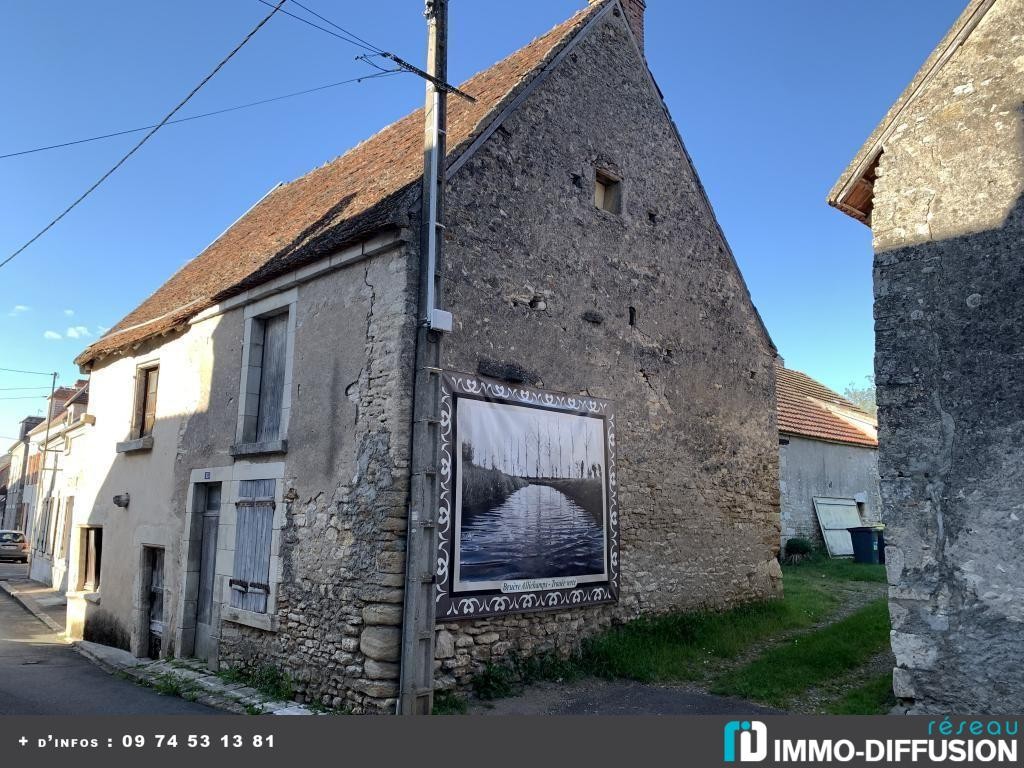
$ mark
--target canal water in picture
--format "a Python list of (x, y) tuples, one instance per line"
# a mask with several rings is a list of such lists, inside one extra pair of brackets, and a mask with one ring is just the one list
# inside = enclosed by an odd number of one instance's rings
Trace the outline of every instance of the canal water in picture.
[(607, 579), (607, 559), (604, 420), (584, 415), (461, 398), (457, 410), (456, 561), (456, 590), (515, 588), (516, 584), (529, 580), (570, 579), (574, 584)]

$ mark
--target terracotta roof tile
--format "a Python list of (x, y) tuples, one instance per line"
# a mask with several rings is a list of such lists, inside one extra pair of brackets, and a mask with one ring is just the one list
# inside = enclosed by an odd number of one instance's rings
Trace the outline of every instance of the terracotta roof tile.
[(833, 442), (873, 447), (878, 445), (876, 423), (874, 418), (845, 398), (803, 373), (776, 365), (776, 389), (779, 432)]
[[(400, 226), (418, 193), (422, 170), (423, 115), (422, 108), (386, 128), (342, 156), (288, 184), (275, 188), (197, 257), (187, 263), (151, 296), (75, 359), (81, 365), (182, 327), (190, 318), (227, 297), (324, 256), (388, 226)], [(478, 99), (475, 104), (454, 96), (448, 99), (448, 160), (458, 156), (595, 13), (607, 4), (607, 0), (584, 9), (518, 51), (458, 87)]]

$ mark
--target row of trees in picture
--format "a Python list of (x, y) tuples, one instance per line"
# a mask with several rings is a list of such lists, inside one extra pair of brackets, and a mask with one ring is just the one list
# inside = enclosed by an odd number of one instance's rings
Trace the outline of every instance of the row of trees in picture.
[[(521, 434), (508, 436), (498, 451), (488, 447), (480, 447), (464, 440), (462, 447), (462, 458), (464, 462), (519, 478), (550, 479), (600, 479), (602, 474), (600, 435), (585, 421), (581, 436), (570, 428), (566, 437), (559, 421), (552, 429), (551, 421), (531, 418), (528, 430), (520, 430)], [(592, 451), (597, 460), (591, 461)]]

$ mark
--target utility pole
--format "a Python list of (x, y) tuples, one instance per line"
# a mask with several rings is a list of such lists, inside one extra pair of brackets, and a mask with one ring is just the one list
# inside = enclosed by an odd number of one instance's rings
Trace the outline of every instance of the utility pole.
[(447, 82), (447, 0), (426, 0), (427, 55), (423, 177), (419, 265), (419, 293), (413, 411), (410, 502), (408, 513), (405, 583), (398, 710), (400, 714), (429, 714), (432, 710), (436, 571), (436, 519), (440, 495), (440, 406), (441, 344), (444, 332), (452, 330), (452, 316), (438, 307), (444, 239), (443, 232)]

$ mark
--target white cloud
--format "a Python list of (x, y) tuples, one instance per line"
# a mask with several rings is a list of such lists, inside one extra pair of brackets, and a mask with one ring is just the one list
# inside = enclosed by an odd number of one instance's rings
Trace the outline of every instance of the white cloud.
[(46, 330), (43, 335), (44, 339), (51, 340), (60, 340), (62, 337), (60, 333), (50, 330)]
[(63, 311), (64, 315), (70, 317), (74, 315), (75, 311), (72, 309), (64, 309)]
[(18, 304), (11, 309), (8, 314), (9, 316), (14, 317), (29, 311), (31, 307), (24, 305)]
[(67, 328), (66, 333), (66, 337), (73, 339), (87, 338), (92, 335), (86, 326), (79, 325), (77, 326), (72, 326)]

